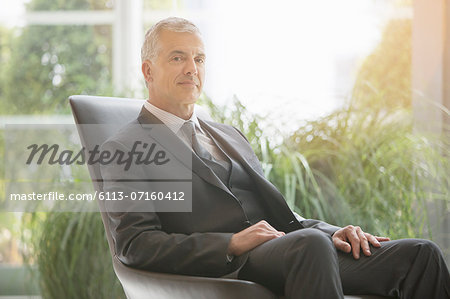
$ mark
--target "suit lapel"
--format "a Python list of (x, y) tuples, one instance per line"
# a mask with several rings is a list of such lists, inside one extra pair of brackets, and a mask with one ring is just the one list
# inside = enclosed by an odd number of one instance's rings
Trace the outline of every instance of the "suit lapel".
[[(147, 130), (150, 137), (157, 142), (169, 152), (178, 160), (189, 169), (207, 182), (225, 191), (234, 197), (228, 189), (222, 182), (202, 160), (194, 154), (190, 148), (159, 119), (143, 107), (138, 117), (138, 120), (144, 130)], [(191, 154), (192, 162), (190, 165), (187, 160), (186, 156), (181, 154), (181, 152), (186, 153), (188, 150)], [(145, 126), (153, 124), (164, 125), (156, 130), (148, 130), (151, 126)], [(175, 148), (183, 148), (187, 151), (181, 150), (172, 150)]]
[[(199, 121), (204, 128), (218, 141), (217, 145), (228, 155), (232, 156), (234, 158), (238, 161), (241, 162), (245, 169), (253, 174), (257, 174), (253, 167), (249, 161), (244, 154), (245, 154), (248, 149), (243, 148), (241, 144), (235, 140), (235, 137), (231, 135), (224, 131), (214, 127), (211, 123), (206, 122), (199, 119)], [(249, 153), (250, 156), (253, 153)]]

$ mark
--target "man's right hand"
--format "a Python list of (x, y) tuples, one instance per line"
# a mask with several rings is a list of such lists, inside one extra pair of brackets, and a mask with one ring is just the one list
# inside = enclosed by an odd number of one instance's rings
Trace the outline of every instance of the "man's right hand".
[(272, 239), (280, 237), (285, 235), (285, 233), (278, 231), (272, 227), (269, 223), (263, 220), (233, 235), (230, 241), (228, 249), (228, 253), (234, 256), (238, 256), (243, 254), (248, 251), (249, 251), (263, 243), (264, 243)]

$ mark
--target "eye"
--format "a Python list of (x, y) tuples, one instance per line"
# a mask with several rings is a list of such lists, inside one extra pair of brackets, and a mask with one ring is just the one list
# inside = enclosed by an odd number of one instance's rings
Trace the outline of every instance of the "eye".
[(172, 58), (173, 61), (178, 62), (182, 61), (182, 57), (178, 56), (176, 56)]
[(205, 59), (203, 58), (198, 58), (197, 57), (196, 62), (203, 64), (205, 61)]

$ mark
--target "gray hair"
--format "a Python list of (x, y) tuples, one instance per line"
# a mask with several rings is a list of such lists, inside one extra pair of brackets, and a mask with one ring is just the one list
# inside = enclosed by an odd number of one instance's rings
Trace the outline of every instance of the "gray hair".
[(199, 29), (191, 22), (183, 18), (175, 17), (170, 17), (160, 21), (152, 26), (146, 33), (144, 42), (141, 49), (141, 61), (143, 62), (146, 60), (152, 60), (157, 57), (159, 50), (158, 43), (159, 35), (162, 30), (166, 30), (174, 32), (185, 32), (194, 34), (201, 35)]

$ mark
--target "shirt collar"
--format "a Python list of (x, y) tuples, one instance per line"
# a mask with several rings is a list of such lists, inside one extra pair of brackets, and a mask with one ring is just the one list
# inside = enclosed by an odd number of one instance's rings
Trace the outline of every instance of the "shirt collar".
[(177, 134), (184, 123), (188, 121), (193, 121), (195, 125), (196, 129), (202, 133), (204, 133), (197, 118), (195, 108), (189, 120), (185, 120), (171, 113), (161, 109), (155, 106), (148, 101), (145, 101), (144, 108), (154, 115), (159, 119), (172, 131)]

